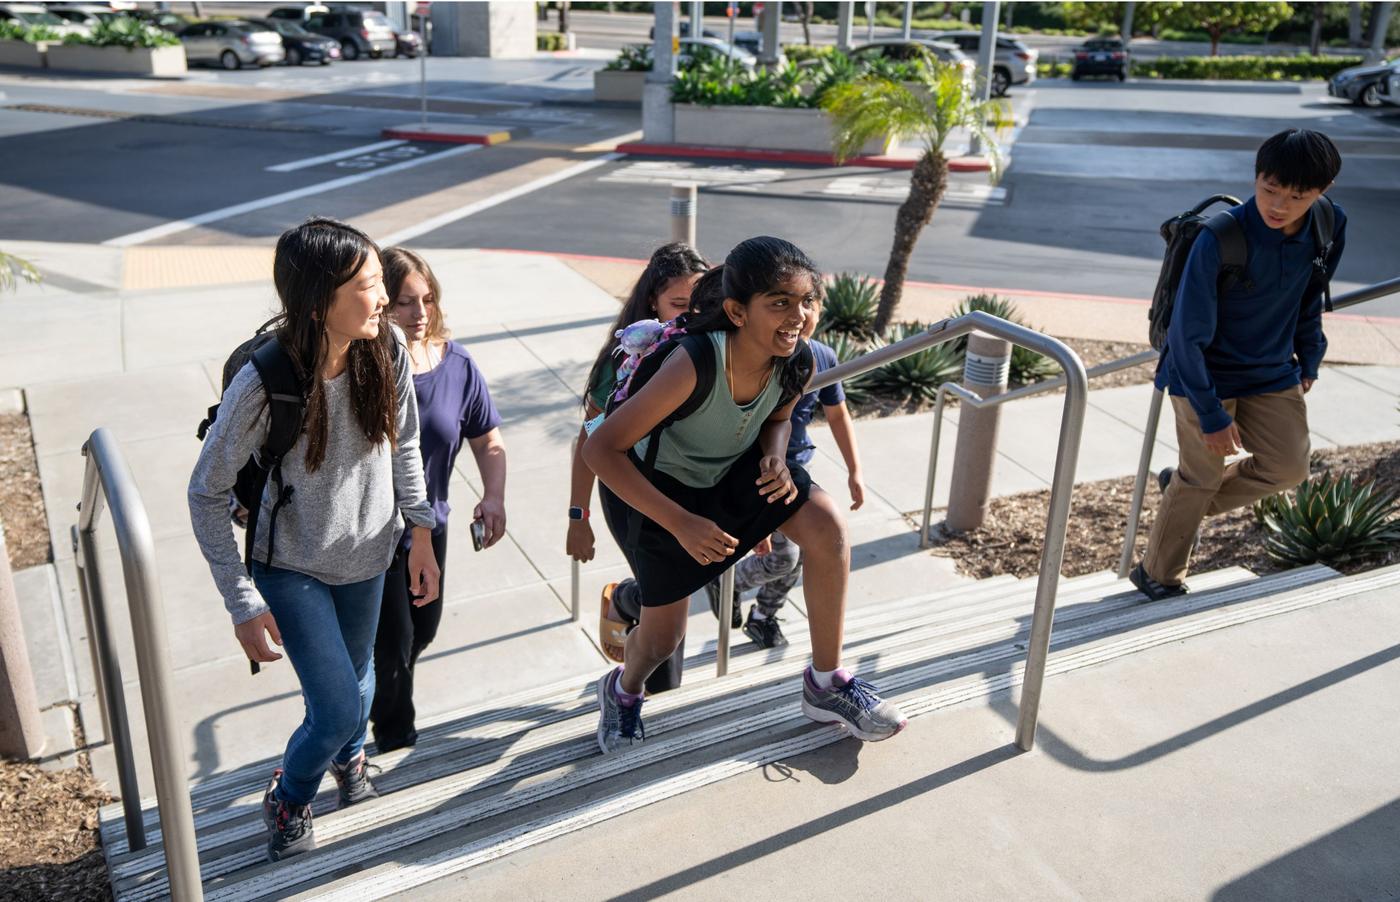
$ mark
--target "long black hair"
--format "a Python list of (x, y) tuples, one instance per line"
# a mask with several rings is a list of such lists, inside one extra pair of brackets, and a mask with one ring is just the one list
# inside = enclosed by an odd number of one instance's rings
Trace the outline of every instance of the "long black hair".
[(632, 290), (613, 325), (609, 327), (607, 337), (590, 371), (586, 385), (585, 400), (598, 386), (619, 345), (616, 332), (635, 322), (655, 316), (654, 305), (661, 292), (672, 279), (705, 273), (710, 264), (694, 249), (685, 243), (677, 242), (662, 246), (656, 249)]
[[(746, 307), (755, 295), (775, 290), (785, 279), (804, 274), (810, 276), (814, 292), (820, 293), (824, 288), (821, 273), (808, 255), (789, 241), (775, 237), (761, 236), (743, 241), (734, 247), (723, 263), (710, 270), (692, 289), (692, 314), (684, 322), (688, 334), (721, 331), (737, 331), (738, 327), (724, 309), (723, 300), (732, 299)], [(801, 367), (787, 365), (797, 358), (795, 354), (789, 357), (773, 357), (780, 376), (780, 383), (785, 397), (796, 397), (802, 394), (808, 374)]]
[[(306, 399), (305, 430), (307, 437), (306, 468), (313, 473), (324, 461), (328, 436), (328, 414), (321, 365), (327, 349), (325, 321), (337, 289), (355, 276), (371, 254), (378, 255), (380, 250), (364, 232), (331, 218), (313, 217), (282, 234), (276, 246), (273, 275), (282, 310), (276, 321), (276, 335), (300, 374)], [(366, 438), (373, 444), (397, 444), (397, 391), (392, 334), (386, 317), (382, 317), (377, 338), (351, 341), (348, 351), (347, 368), (354, 414)]]

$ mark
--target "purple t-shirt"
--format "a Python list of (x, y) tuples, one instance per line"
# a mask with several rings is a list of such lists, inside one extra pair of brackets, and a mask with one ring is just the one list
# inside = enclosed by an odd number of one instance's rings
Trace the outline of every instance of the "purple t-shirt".
[[(499, 425), (501, 420), (490, 396), (486, 381), (466, 349), (454, 341), (447, 341), (444, 348), (442, 361), (430, 371), (413, 375), (420, 425), (420, 444), (428, 498), (437, 520), (435, 534), (445, 530), (449, 513), (448, 490), (452, 468), (464, 441), (480, 437)], [(406, 531), (404, 537), (407, 548), (410, 533)]]

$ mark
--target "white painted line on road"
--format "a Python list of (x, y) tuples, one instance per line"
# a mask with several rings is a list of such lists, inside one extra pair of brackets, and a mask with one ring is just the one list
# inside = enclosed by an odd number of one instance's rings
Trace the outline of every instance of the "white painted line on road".
[(384, 141), (336, 152), (273, 166), (265, 167), (265, 171), (276, 172), (288, 172), (381, 150), (407, 143), (405, 140), (398, 139)]
[(484, 145), (460, 145), (441, 152), (366, 172), (334, 179), (251, 201), (219, 209), (188, 218), (174, 221), (105, 241), (102, 245), (110, 247), (130, 247), (207, 224), (302, 198), (343, 188), (431, 162), (458, 156), (482, 149)]
[(593, 160), (575, 165), (484, 199), (444, 213), (389, 235), (378, 238), (378, 243), (384, 247), (400, 244), (493, 207), (557, 183), (622, 158), (624, 154), (611, 152)]
[(784, 169), (766, 168), (755, 169), (738, 166), (706, 166), (668, 161), (640, 161), (620, 168), (601, 177), (600, 182), (636, 183), (641, 184), (672, 184), (679, 181), (688, 181), (703, 185), (720, 185), (738, 187), (772, 182), (782, 179), (786, 174)]

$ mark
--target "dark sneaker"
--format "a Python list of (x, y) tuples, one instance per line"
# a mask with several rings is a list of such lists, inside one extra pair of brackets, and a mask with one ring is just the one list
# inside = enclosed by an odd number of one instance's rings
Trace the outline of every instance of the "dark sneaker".
[(1157, 478), (1160, 491), (1164, 494), (1174, 476), (1175, 468), (1168, 467), (1159, 472)]
[(762, 619), (755, 619), (753, 615), (754, 611), (751, 609), (748, 617), (743, 626), (743, 631), (759, 648), (768, 649), (786, 646), (788, 642), (782, 631), (776, 616), (772, 615)]
[(836, 671), (831, 688), (823, 690), (814, 683), (809, 666), (804, 672), (802, 710), (807, 717), (821, 723), (838, 723), (844, 725), (851, 734), (865, 741), (880, 741), (895, 735), (907, 727), (907, 720), (895, 706), (878, 695), (872, 685), (843, 669)]
[(600, 712), (600, 719), (597, 734), (598, 744), (604, 755), (643, 741), (645, 734), (640, 715), (643, 699), (639, 698), (631, 705), (623, 704), (617, 694), (617, 683), (623, 668), (618, 666), (598, 681), (597, 694)]
[(1158, 601), (1180, 596), (1188, 593), (1188, 588), (1184, 583), (1179, 585), (1166, 585), (1158, 582), (1147, 574), (1142, 563), (1138, 563), (1129, 574), (1129, 581), (1151, 601)]
[(370, 799), (377, 798), (379, 794), (369, 778), (369, 767), (379, 770), (377, 766), (367, 764), (365, 752), (361, 751), (352, 761), (345, 765), (339, 765), (332, 761), (329, 768), (330, 772), (337, 784), (339, 792), (339, 807), (343, 808)]
[(292, 805), (277, 798), (275, 792), (282, 772), (279, 768), (274, 773), (271, 783), (264, 796), (262, 807), (262, 816), (269, 834), (267, 853), (269, 861), (276, 861), (316, 849), (311, 810), (309, 805)]
[[(716, 579), (706, 584), (705, 589), (710, 605), (713, 614), (718, 622), (720, 615), (720, 581)], [(743, 622), (741, 606), (737, 593), (731, 613), (731, 628), (739, 629)]]

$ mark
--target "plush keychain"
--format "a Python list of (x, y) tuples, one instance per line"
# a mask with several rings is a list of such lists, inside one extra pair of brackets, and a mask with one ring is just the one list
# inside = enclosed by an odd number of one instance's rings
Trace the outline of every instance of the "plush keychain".
[[(618, 404), (627, 399), (631, 378), (641, 361), (663, 342), (673, 337), (686, 333), (674, 320), (664, 323), (654, 318), (635, 322), (616, 332), (615, 336), (619, 341), (619, 352), (627, 356), (617, 370), (615, 399)], [(586, 432), (590, 436), (607, 415), (605, 411), (583, 424)]]

